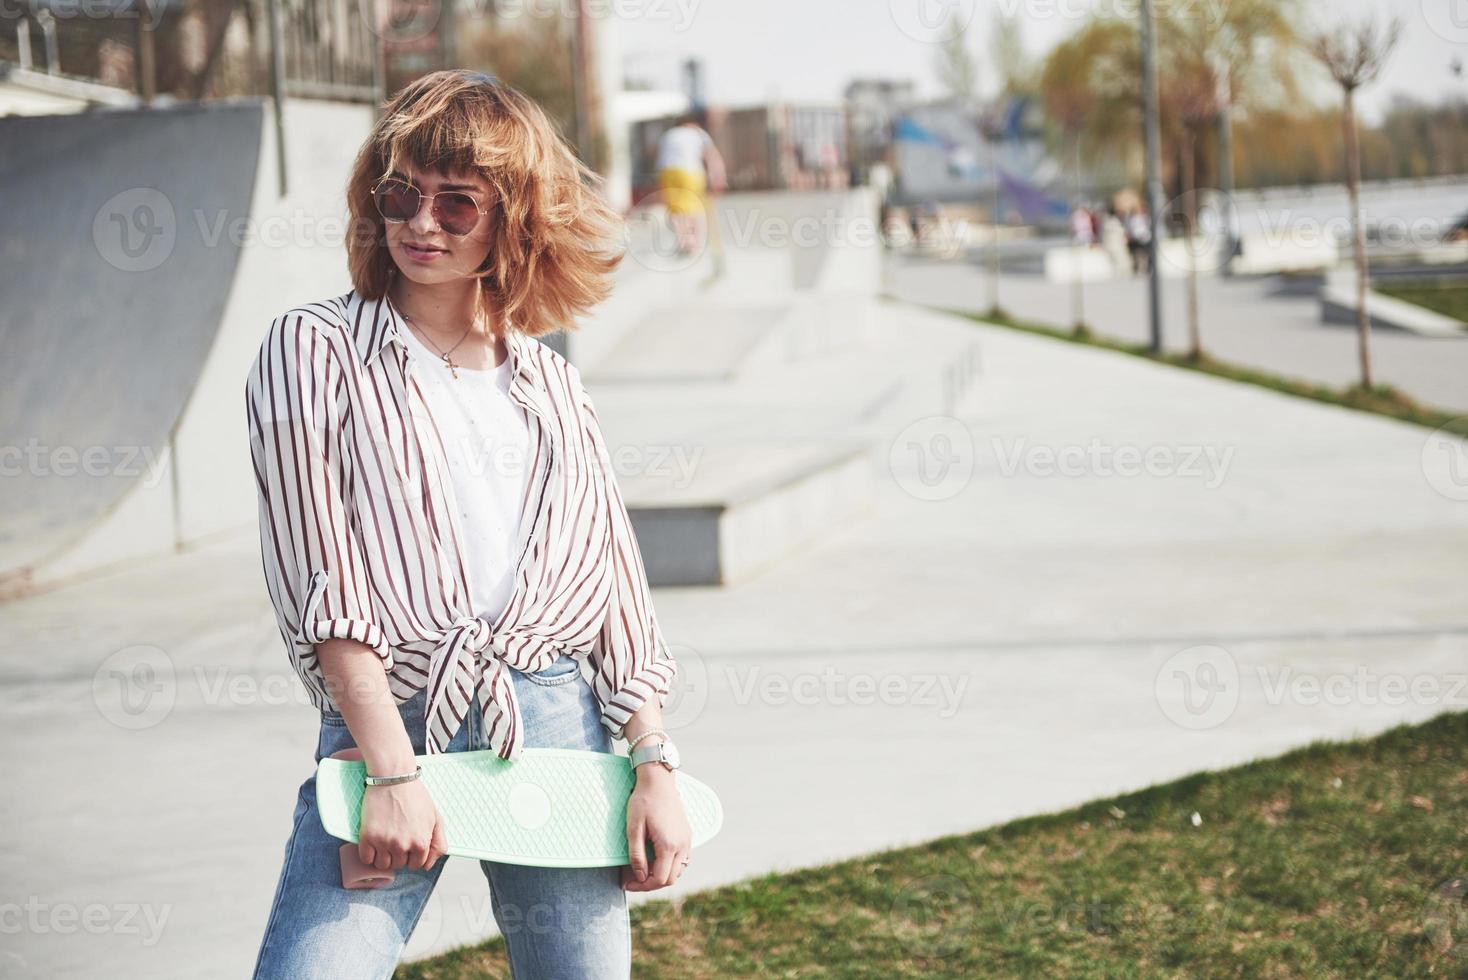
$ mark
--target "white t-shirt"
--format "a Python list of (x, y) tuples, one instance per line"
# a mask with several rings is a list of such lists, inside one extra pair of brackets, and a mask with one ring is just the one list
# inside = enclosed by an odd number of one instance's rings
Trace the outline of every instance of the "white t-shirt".
[(660, 170), (670, 167), (677, 167), (698, 172), (704, 168), (703, 156), (705, 149), (713, 143), (708, 133), (700, 127), (678, 125), (668, 129), (660, 137), (655, 168)]
[(409, 329), (404, 331), (415, 359), (415, 373), (443, 442), (457, 502), (474, 614), (492, 620), (502, 613), (513, 591), (523, 499), (530, 474), (528, 420), (523, 409), (509, 397), (512, 365), (508, 356), (498, 368), (476, 370), (457, 365), (458, 379), (454, 378), (448, 365)]

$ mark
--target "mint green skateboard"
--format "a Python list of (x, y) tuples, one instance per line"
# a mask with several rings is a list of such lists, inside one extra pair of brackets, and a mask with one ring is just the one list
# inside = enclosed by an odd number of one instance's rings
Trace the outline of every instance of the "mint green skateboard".
[[(603, 867), (629, 864), (625, 810), (636, 779), (626, 756), (586, 750), (525, 747), (519, 760), (508, 762), (489, 749), (416, 756), (424, 782), (444, 819), (447, 854), (514, 864), (550, 867)], [(365, 769), (360, 750), (352, 747), (319, 761), (316, 782), (317, 803), (323, 827), (332, 836), (351, 842), (340, 848), (344, 888), (379, 888), (392, 882), (394, 873), (362, 864), (357, 852)], [(711, 788), (679, 770), (674, 778), (691, 825), (695, 847), (712, 838), (722, 826), (722, 804)]]

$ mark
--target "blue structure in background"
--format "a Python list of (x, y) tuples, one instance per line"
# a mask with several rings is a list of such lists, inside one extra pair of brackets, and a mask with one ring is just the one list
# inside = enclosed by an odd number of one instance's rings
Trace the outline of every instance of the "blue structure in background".
[(999, 106), (988, 121), (978, 109), (950, 103), (911, 107), (894, 121), (893, 136), (898, 180), (891, 202), (904, 207), (923, 201), (990, 202), (997, 188), (1000, 198), (1000, 220), (1014, 220), (1047, 227), (1064, 225), (1069, 211), (1068, 201), (1055, 189), (1063, 185), (1060, 166), (1048, 156), (1039, 127), (1032, 122), (1036, 106), (1028, 99), (1014, 98)]

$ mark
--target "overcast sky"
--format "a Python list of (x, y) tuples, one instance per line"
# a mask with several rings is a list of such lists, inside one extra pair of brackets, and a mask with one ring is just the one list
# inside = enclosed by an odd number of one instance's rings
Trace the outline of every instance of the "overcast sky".
[[(590, 0), (620, 12), (620, 41), (629, 71), (669, 85), (676, 84), (678, 59), (692, 55), (703, 59), (709, 101), (735, 105), (760, 103), (774, 96), (797, 100), (839, 101), (846, 81), (857, 76), (913, 79), (922, 98), (942, 95), (933, 70), (936, 47), (929, 24), (942, 23), (941, 14), (949, 8), (972, 20), (970, 44), (980, 63), (986, 89), (992, 90), (988, 38), (992, 9), (1015, 11), (1023, 21), (1027, 48), (1037, 57), (1077, 28), (1077, 12), (1092, 6), (1113, 10), (1133, 9), (1138, 0)], [(1434, 101), (1451, 92), (1468, 94), (1468, 76), (1455, 77), (1448, 68), (1455, 56), (1468, 60), (1468, 0), (1313, 0), (1314, 22), (1327, 24), (1347, 14), (1399, 12), (1406, 22), (1405, 34), (1382, 80), (1363, 94), (1367, 115), (1374, 115), (1396, 91), (1409, 92)], [(1158, 4), (1170, 3), (1201, 17), (1227, 0), (1154, 0)]]

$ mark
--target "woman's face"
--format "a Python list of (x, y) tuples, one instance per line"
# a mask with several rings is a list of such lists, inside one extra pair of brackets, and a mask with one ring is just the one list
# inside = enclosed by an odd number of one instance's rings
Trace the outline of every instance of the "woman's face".
[[(400, 272), (415, 283), (430, 285), (461, 279), (472, 275), (488, 257), (495, 210), (493, 192), (479, 175), (463, 173), (445, 174), (435, 170), (419, 170), (411, 167), (406, 171), (394, 171), (392, 176), (416, 187), (421, 196), (417, 213), (404, 222), (384, 221), (389, 251)], [(431, 195), (445, 191), (458, 191), (468, 194), (482, 211), (469, 234), (459, 237), (441, 227), (430, 206)], [(452, 203), (446, 199), (439, 199), (440, 210)]]

